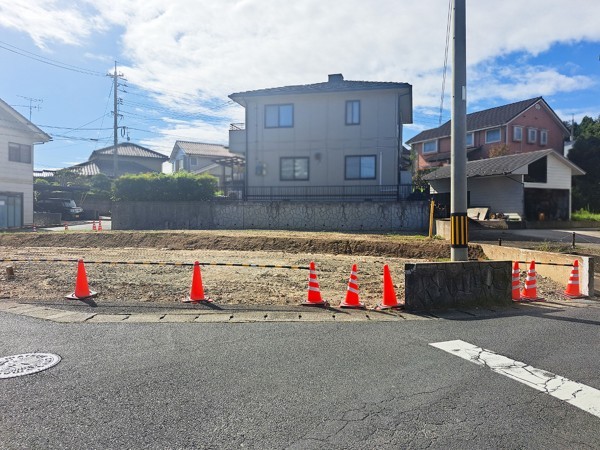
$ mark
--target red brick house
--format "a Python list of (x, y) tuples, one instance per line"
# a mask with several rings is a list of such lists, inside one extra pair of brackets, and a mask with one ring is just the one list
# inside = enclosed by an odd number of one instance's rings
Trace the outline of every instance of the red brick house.
[[(469, 161), (484, 159), (497, 156), (525, 153), (546, 149), (552, 149), (563, 156), (564, 142), (569, 135), (569, 131), (557, 115), (541, 96), (531, 99), (522, 101), (473, 113), (467, 115), (467, 157)], [(451, 120), (439, 127), (423, 131), (409, 140), (415, 159), (415, 169), (419, 170), (443, 166), (450, 163), (451, 139)]]

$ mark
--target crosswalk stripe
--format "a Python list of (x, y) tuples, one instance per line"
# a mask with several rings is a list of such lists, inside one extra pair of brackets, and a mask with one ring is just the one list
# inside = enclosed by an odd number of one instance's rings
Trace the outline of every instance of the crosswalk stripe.
[(588, 386), (531, 366), (461, 340), (455, 340), (428, 344), (437, 348), (476, 364), (490, 369), (494, 372), (501, 374), (568, 403), (600, 418), (600, 390)]

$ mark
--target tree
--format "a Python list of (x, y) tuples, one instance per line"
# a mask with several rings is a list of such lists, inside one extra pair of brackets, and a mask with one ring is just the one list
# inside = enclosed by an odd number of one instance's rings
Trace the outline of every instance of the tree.
[[(572, 189), (573, 210), (586, 209), (592, 212), (600, 212), (600, 131), (597, 136), (583, 137), (578, 137), (568, 156), (569, 160), (585, 170), (586, 174), (582, 176), (577, 176), (573, 178), (573, 191)], [(589, 126), (588, 131), (592, 132), (594, 126)]]

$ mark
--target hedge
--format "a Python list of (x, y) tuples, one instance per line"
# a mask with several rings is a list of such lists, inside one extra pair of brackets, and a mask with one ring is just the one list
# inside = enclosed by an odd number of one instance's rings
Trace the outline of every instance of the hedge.
[(178, 172), (174, 174), (159, 174), (153, 173), (133, 175), (125, 175), (115, 180), (113, 191), (113, 200), (118, 201), (183, 201), (208, 200), (214, 197), (218, 185), (216, 177), (208, 174), (197, 175), (186, 172)]

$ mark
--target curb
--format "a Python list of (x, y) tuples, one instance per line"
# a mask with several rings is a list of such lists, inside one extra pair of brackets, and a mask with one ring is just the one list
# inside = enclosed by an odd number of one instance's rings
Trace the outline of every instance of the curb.
[(498, 317), (507, 312), (526, 312), (535, 309), (539, 311), (562, 309), (566, 307), (582, 308), (593, 307), (600, 308), (599, 302), (587, 300), (572, 300), (567, 302), (516, 303), (505, 310), (476, 309), (472, 310), (454, 310), (431, 313), (411, 313), (393, 310), (380, 311), (362, 310), (312, 309), (304, 311), (274, 311), (270, 310), (252, 311), (229, 310), (225, 311), (167, 309), (163, 312), (145, 313), (122, 313), (110, 314), (68, 310), (14, 301), (0, 301), (0, 312), (29, 317), (59, 323), (92, 323), (96, 324), (107, 323), (214, 323), (305, 322), (398, 322), (440, 320), (471, 320), (479, 318), (487, 318)]

